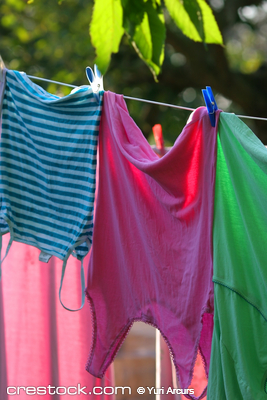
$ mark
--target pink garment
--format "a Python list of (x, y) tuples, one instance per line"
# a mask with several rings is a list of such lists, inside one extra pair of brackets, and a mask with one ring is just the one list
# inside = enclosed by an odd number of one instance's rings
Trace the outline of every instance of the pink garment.
[[(86, 396), (78, 392), (78, 385), (83, 388), (83, 393), (91, 391), (94, 386), (114, 386), (112, 370), (108, 370), (102, 381), (90, 375), (85, 369), (86, 355), (91, 345), (91, 325), (88, 321), (89, 305), (87, 301), (82, 310), (75, 313), (67, 311), (61, 306), (58, 297), (58, 290), (60, 283), (62, 261), (54, 257), (46, 264), (38, 261), (39, 249), (18, 242), (14, 242), (7, 257), (3, 263), (2, 277), (0, 286), (0, 400), (12, 399), (55, 400), (66, 399), (79, 400), (83, 398), (100, 399), (99, 395)], [(80, 262), (71, 256), (64, 281), (62, 296), (64, 301), (69, 304), (79, 305), (80, 299)], [(5, 234), (3, 238), (3, 249), (7, 246), (10, 234)], [(33, 394), (39, 388), (46, 387), (46, 394)], [(15, 395), (18, 387), (29, 387), (27, 395), (24, 389), (20, 389), (19, 395)], [(47, 389), (48, 385), (56, 387), (59, 394), (52, 394), (56, 389)], [(112, 400), (113, 396), (100, 396), (108, 400)], [(9, 390), (10, 396), (6, 395), (8, 386), (13, 387)], [(39, 393), (44, 393), (44, 389), (39, 389)]]
[[(94, 324), (93, 346), (86, 368), (93, 376), (101, 377), (114, 358), (133, 322), (139, 320), (150, 324), (159, 329), (168, 344), (175, 366), (181, 388), (187, 388), (190, 383), (198, 348), (203, 356), (207, 375), (209, 365), (212, 329), (213, 296), (212, 273), (212, 229), (216, 142), (216, 128), (212, 128), (206, 109), (202, 107), (196, 110), (171, 150), (161, 159), (156, 155), (128, 113), (123, 97), (110, 92), (105, 92), (99, 142), (99, 183), (96, 207), (92, 250), (89, 263), (87, 295), (90, 301)], [(200, 397), (205, 395), (206, 388)]]

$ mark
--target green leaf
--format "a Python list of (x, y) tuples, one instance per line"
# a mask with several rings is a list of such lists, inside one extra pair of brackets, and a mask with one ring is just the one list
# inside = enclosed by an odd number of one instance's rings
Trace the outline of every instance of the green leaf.
[(223, 40), (216, 21), (211, 9), (205, 0), (164, 0), (170, 15), (178, 27), (186, 36), (195, 41), (209, 43), (223, 44)]
[(144, 15), (142, 23), (136, 27), (135, 33), (133, 39), (136, 47), (137, 47), (139, 55), (144, 61), (148, 62), (152, 57), (152, 41), (149, 23), (148, 17), (147, 13), (144, 13)]
[(205, 0), (197, 0), (202, 12), (204, 29), (205, 35), (205, 42), (208, 43), (219, 44), (223, 45), (223, 39), (220, 31), (212, 11), (210, 7), (208, 5)]
[(164, 0), (170, 15), (179, 29), (183, 32), (184, 35), (195, 41), (201, 41), (201, 38), (195, 26), (191, 20), (190, 16), (186, 10), (183, 4), (183, 0)]
[(145, 5), (145, 10), (144, 17), (142, 23), (136, 27), (135, 33), (132, 42), (133, 46), (137, 52), (140, 58), (144, 60), (150, 69), (156, 81), (156, 76), (160, 73), (162, 64), (164, 59), (165, 28), (164, 18), (163, 13), (161, 8), (151, 2), (152, 1), (147, 1)]
[(123, 14), (123, 25), (126, 32), (132, 37), (134, 34), (136, 26), (141, 24), (144, 18), (145, 6), (144, 2), (141, 0), (122, 0)]
[(185, 10), (188, 14), (200, 37), (201, 41), (205, 41), (204, 33), (204, 29), (202, 13), (200, 6), (196, 0), (183, 0), (183, 5)]
[(121, 39), (124, 32), (122, 25), (123, 23), (123, 11), (120, 0), (95, 0), (92, 19), (90, 29), (91, 41), (96, 50), (96, 54), (97, 56), (95, 62), (103, 75), (106, 71), (111, 60), (111, 54), (118, 52)]
[(161, 7), (154, 7), (151, 3), (147, 3), (147, 7), (146, 8), (148, 16), (151, 33), (152, 43), (152, 61), (160, 67), (162, 65), (164, 58), (164, 46), (166, 33), (165, 28), (165, 22), (163, 13)]

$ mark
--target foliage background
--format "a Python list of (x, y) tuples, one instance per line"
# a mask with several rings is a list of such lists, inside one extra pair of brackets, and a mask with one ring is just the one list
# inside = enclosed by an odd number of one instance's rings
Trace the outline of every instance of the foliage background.
[[(200, 89), (210, 85), (215, 93), (218, 106), (224, 110), (241, 114), (267, 117), (267, 1), (231, 0), (210, 0), (209, 3), (213, 10), (224, 39), (225, 47), (194, 42), (183, 35), (167, 15), (165, 15), (167, 32), (165, 50), (165, 59), (158, 83), (155, 82), (151, 73), (145, 64), (138, 57), (129, 43), (128, 38), (124, 36), (118, 53), (112, 56), (110, 67), (104, 77), (104, 89), (134, 97), (138, 97), (195, 108), (205, 104)], [(0, 54), (8, 68), (24, 71), (30, 74), (77, 85), (87, 84), (85, 69), (86, 65), (94, 66), (95, 52), (91, 44), (89, 32), (93, 4), (93, 0), (65, 0), (60, 4), (55, 0), (36, 0), (31, 5), (22, 0), (3, 0), (0, 4)], [(151, 128), (156, 123), (162, 123), (165, 140), (168, 144), (172, 144), (183, 128), (189, 115), (188, 111), (176, 110), (161, 106), (156, 106), (127, 100), (129, 112), (146, 136), (151, 140)], [(244, 120), (260, 138), (267, 145), (267, 122)], [(41, 84), (49, 92), (65, 94), (69, 93), (70, 89), (52, 84)]]

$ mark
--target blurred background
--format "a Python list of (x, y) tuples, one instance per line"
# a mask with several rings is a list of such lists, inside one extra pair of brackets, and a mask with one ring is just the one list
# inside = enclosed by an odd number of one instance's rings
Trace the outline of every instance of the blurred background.
[[(104, 89), (126, 95), (195, 108), (205, 104), (200, 89), (211, 86), (218, 105), (221, 109), (238, 114), (267, 117), (267, 1), (231, 0), (208, 0), (212, 8), (224, 39), (225, 47), (192, 42), (182, 34), (166, 14), (167, 35), (165, 50), (165, 59), (158, 83), (155, 82), (150, 71), (128, 43), (126, 36), (122, 40), (119, 53), (113, 55), (110, 67), (104, 77)], [(26, 0), (2, 0), (0, 4), (0, 53), (7, 67), (25, 72), (29, 74), (77, 85), (88, 84), (85, 74), (85, 66), (93, 67), (95, 54), (90, 42), (89, 29), (93, 4), (93, 0), (66, 0), (59, 2), (55, 0), (36, 1), (28, 5)], [(188, 111), (178, 110), (127, 100), (127, 104), (130, 114), (149, 141), (153, 144), (152, 126), (157, 123), (162, 124), (165, 145), (172, 145), (184, 126), (189, 115)], [(244, 120), (262, 141), (267, 145), (267, 122)], [(40, 84), (49, 92), (61, 94), (68, 94), (70, 89), (51, 84)]]

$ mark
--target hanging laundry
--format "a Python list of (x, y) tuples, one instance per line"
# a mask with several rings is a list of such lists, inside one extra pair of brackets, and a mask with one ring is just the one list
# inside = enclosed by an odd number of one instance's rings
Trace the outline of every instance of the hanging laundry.
[[(93, 345), (86, 369), (96, 377), (101, 377), (114, 358), (134, 321), (143, 321), (159, 329), (168, 344), (175, 365), (180, 387), (186, 389), (190, 383), (198, 349), (201, 353), (205, 364), (206, 374), (208, 374), (213, 320), (212, 247), (213, 196), (215, 173), (216, 127), (212, 129), (206, 108), (202, 107), (195, 111), (171, 150), (161, 160), (154, 152), (130, 116), (122, 96), (105, 91), (99, 143), (99, 181), (92, 246), (88, 274), (87, 296), (91, 304), (94, 327)], [(199, 399), (207, 393), (205, 388)]]
[[(53, 255), (63, 260), (63, 278), (67, 260), (71, 253), (81, 261), (88, 252), (92, 241), (97, 143), (102, 102), (98, 105), (90, 87), (81, 87), (75, 90), (69, 95), (62, 98), (51, 94), (29, 80), (25, 73), (7, 70), (2, 110), (2, 126), (0, 170), (1, 176), (1, 205), (0, 216), (2, 220), (1, 233), (11, 232), (11, 238), (6, 253), (7, 254), (13, 239), (41, 249), (40, 260), (47, 262)], [(83, 277), (83, 266), (81, 273)]]
[[(156, 332), (156, 387), (159, 388), (163, 387), (168, 388), (177, 388), (177, 380), (175, 368), (173, 363), (171, 360), (168, 346), (158, 330)], [(207, 376), (206, 376), (203, 363), (200, 356), (199, 352), (194, 367), (193, 378), (191, 382), (190, 387), (194, 389), (194, 395), (197, 396), (203, 392), (203, 388), (207, 386)], [(155, 124), (152, 128), (156, 146), (151, 146), (155, 153), (160, 157), (167, 153), (171, 147), (167, 149), (164, 144), (164, 139), (161, 124)], [(170, 398), (173, 400), (183, 400), (186, 398), (178, 393), (174, 394), (169, 393), (169, 394), (160, 394), (160, 399), (162, 400)]]
[[(22, 400), (30, 399), (39, 400), (63, 399), (78, 400), (85, 398), (95, 400), (115, 400), (115, 395), (98, 395), (101, 391), (100, 387), (114, 386), (113, 365), (107, 371), (102, 381), (92, 376), (85, 370), (86, 356), (86, 350), (90, 351), (92, 326), (86, 317), (89, 311), (88, 301), (79, 313), (70, 313), (61, 306), (57, 298), (57, 289), (60, 281), (61, 261), (53, 256), (45, 267), (38, 259), (39, 250), (33, 247), (22, 243), (14, 242), (7, 257), (0, 286), (0, 400), (6, 400), (14, 398)], [(79, 261), (71, 256), (68, 267), (72, 274), (67, 274), (64, 283), (68, 298), (71, 304), (78, 304), (80, 297), (80, 290), (79, 279), (72, 279), (79, 276)], [(3, 244), (7, 245), (9, 238), (9, 234), (3, 236)], [(84, 262), (89, 262), (87, 256)]]
[(214, 252), (214, 294), (215, 298), (214, 327), (208, 389), (208, 399), (228, 400), (262, 400), (267, 398), (267, 254), (267, 151), (265, 147), (248, 127), (233, 114), (221, 113), (218, 129), (218, 154), (217, 158), (213, 240)]

